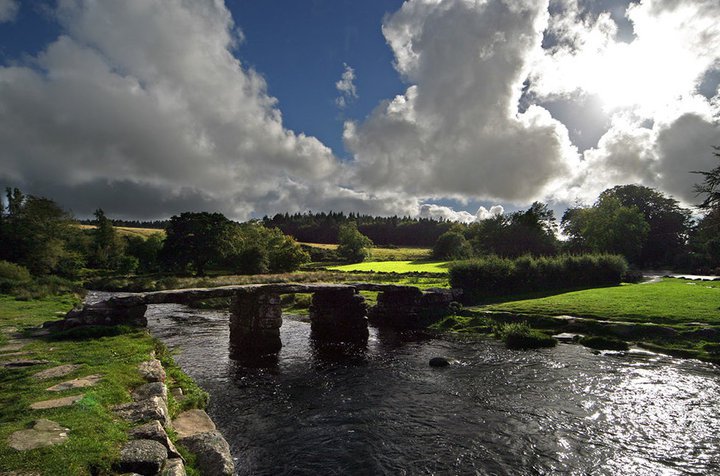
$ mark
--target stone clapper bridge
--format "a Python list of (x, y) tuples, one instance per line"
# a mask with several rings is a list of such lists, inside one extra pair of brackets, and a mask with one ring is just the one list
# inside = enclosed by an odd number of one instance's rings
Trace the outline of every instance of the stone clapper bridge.
[[(148, 305), (171, 303), (187, 304), (191, 302), (217, 298), (231, 298), (230, 311), (230, 347), (233, 354), (255, 356), (277, 353), (281, 349), (280, 330), (282, 323), (281, 294), (312, 293), (310, 312), (312, 338), (332, 342), (365, 342), (368, 338), (368, 320), (374, 325), (405, 329), (422, 328), (433, 321), (452, 312), (452, 304), (461, 294), (460, 290), (435, 288), (422, 291), (418, 287), (368, 283), (336, 284), (314, 283), (303, 284), (281, 283), (276, 284), (257, 284), (169, 290), (121, 295), (71, 310), (59, 324), (61, 329), (92, 325), (128, 325), (140, 327), (148, 326), (145, 314)], [(377, 305), (369, 308), (359, 291), (379, 291)]]

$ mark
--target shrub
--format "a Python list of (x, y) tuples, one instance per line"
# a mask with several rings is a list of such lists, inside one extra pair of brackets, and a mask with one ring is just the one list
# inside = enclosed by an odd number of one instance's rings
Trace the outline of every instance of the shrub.
[(453, 264), (450, 268), (450, 284), (454, 287), (464, 289), (463, 299), (467, 302), (476, 302), (486, 298), (521, 293), (556, 290), (589, 286), (610, 285), (619, 284), (627, 268), (627, 263), (623, 257), (614, 255), (562, 255), (564, 256), (535, 258), (528, 256), (513, 259), (490, 256)]
[(124, 255), (119, 258), (117, 267), (117, 271), (122, 274), (132, 274), (136, 272), (140, 265), (139, 259), (134, 256)]
[(552, 337), (531, 328), (525, 323), (510, 323), (503, 324), (495, 329), (495, 336), (503, 340), (507, 348), (518, 350), (553, 347), (557, 345), (557, 340)]
[(458, 260), (470, 258), (473, 254), (471, 245), (461, 233), (454, 231), (448, 231), (440, 236), (433, 247), (432, 254), (433, 258), (444, 260)]
[(26, 267), (17, 264), (0, 260), (0, 280), (4, 280), (17, 283), (23, 283), (28, 282), (32, 279), (30, 273)]
[(624, 351), (629, 349), (628, 343), (614, 338), (599, 336), (587, 336), (580, 339), (579, 343), (586, 347), (598, 350), (615, 350)]

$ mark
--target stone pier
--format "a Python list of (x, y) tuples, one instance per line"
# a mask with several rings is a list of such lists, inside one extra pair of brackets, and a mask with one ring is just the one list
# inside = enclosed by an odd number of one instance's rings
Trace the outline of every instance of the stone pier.
[(369, 317), (371, 323), (376, 326), (383, 327), (391, 327), (399, 329), (422, 329), (452, 312), (452, 305), (460, 295), (459, 290), (443, 289), (429, 289), (424, 292), (417, 288), (411, 287), (396, 287), (379, 292), (377, 299), (377, 305), (370, 310)]
[(358, 293), (355, 288), (348, 287), (343, 289), (335, 290), (326, 290), (316, 291), (313, 295), (310, 316), (312, 337), (319, 340), (335, 342), (366, 342), (369, 335), (367, 319), (367, 307), (364, 297)]
[[(281, 294), (313, 293), (310, 313), (312, 337), (318, 341), (364, 343), (368, 340), (368, 318), (374, 326), (405, 329), (422, 328), (454, 310), (460, 290), (430, 289), (423, 291), (413, 286), (366, 283), (335, 284), (331, 283), (275, 283), (227, 286), (212, 288), (181, 289), (121, 295), (68, 312), (64, 320), (48, 322), (46, 326), (64, 329), (80, 326), (103, 326), (126, 325), (142, 327), (148, 325), (144, 315), (147, 305), (169, 303), (188, 303), (207, 299), (232, 298), (230, 322), (230, 346), (232, 354), (240, 358), (275, 354), (281, 349), (280, 330), (282, 323)], [(377, 305), (368, 311), (364, 298), (358, 291), (379, 292)]]
[(270, 292), (254, 291), (238, 291), (234, 297), (231, 305), (230, 328), (230, 346), (232, 353), (258, 356), (278, 352), (282, 346), (280, 338), (280, 328), (282, 324), (282, 312), (279, 294)]

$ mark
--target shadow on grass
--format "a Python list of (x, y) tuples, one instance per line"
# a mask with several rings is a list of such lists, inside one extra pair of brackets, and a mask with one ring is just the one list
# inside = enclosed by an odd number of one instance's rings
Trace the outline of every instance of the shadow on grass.
[(549, 290), (499, 296), (476, 299), (465, 304), (469, 306), (480, 306), (497, 304), (534, 299), (538, 299), (566, 294), (573, 292), (595, 289), (614, 288), (622, 286), (620, 285), (596, 285), (594, 286), (584, 286)]
[(75, 341), (90, 340), (105, 337), (113, 337), (121, 335), (138, 333), (142, 331), (135, 327), (119, 325), (120, 326), (83, 326), (69, 329), (54, 331), (43, 338), (48, 341), (59, 341), (68, 340)]

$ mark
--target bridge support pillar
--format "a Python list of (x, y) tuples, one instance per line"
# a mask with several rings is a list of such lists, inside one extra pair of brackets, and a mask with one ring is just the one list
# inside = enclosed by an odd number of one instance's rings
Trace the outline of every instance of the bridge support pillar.
[(368, 340), (367, 307), (364, 297), (353, 288), (347, 288), (338, 290), (320, 290), (314, 292), (310, 309), (310, 314), (312, 337), (319, 340), (338, 342), (364, 342)]
[(377, 303), (369, 312), (369, 320), (374, 326), (383, 327), (391, 327), (399, 329), (421, 329), (453, 312), (452, 304), (460, 295), (459, 290), (441, 289), (430, 289), (423, 292), (416, 288), (408, 287), (400, 287), (396, 289), (389, 289), (379, 293), (377, 299)]
[(240, 291), (235, 296), (231, 305), (230, 330), (230, 343), (231, 353), (238, 355), (255, 356), (276, 353), (281, 349), (280, 328), (282, 324), (282, 313), (279, 294), (275, 293)]

